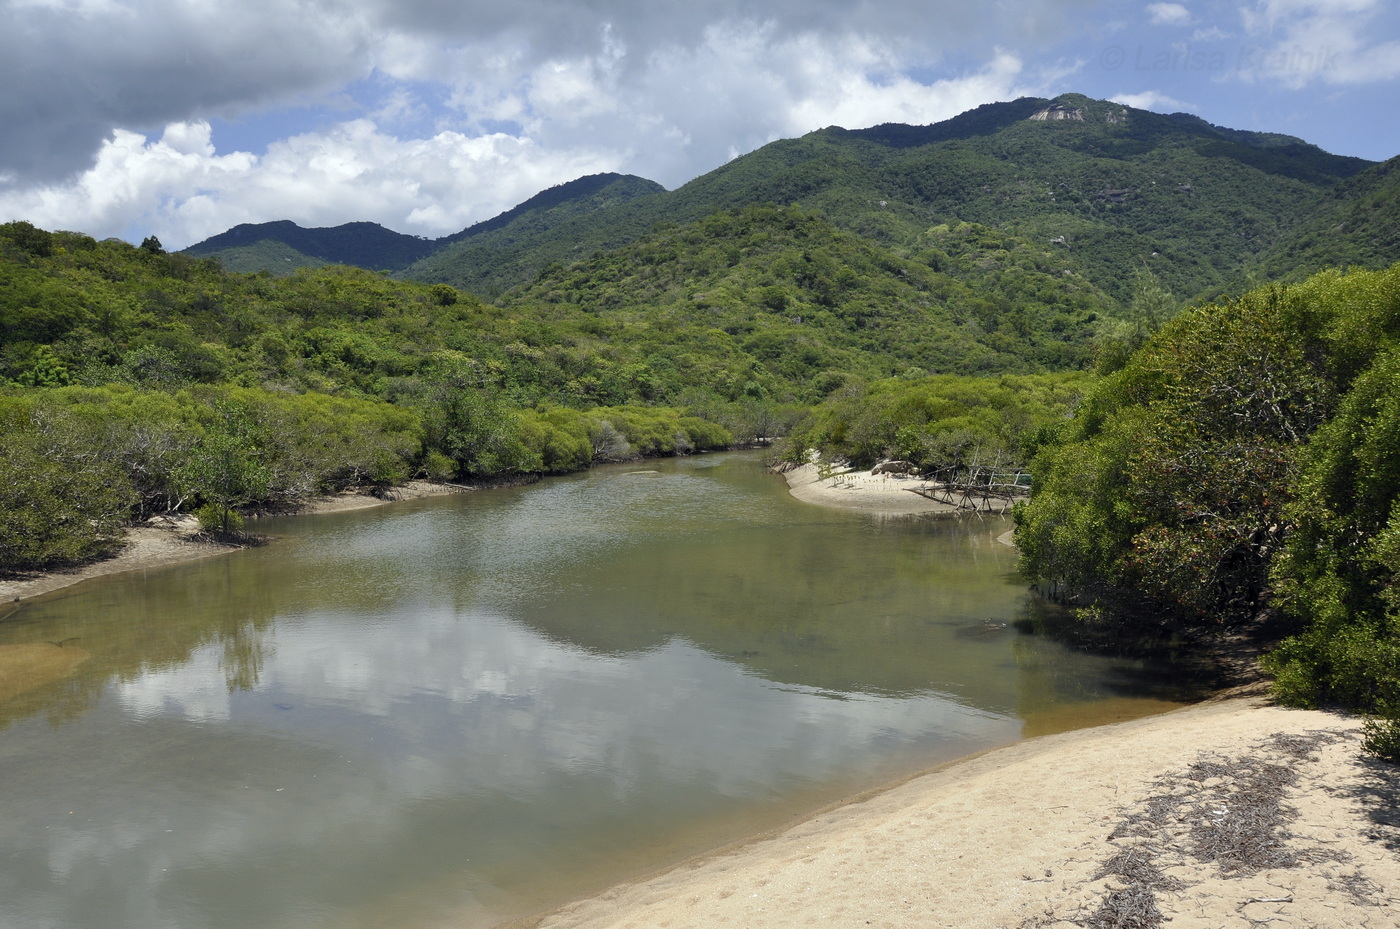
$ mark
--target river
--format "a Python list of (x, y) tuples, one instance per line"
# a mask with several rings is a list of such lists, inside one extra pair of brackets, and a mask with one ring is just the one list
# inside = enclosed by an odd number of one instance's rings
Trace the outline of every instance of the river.
[(600, 469), (527, 487), (408, 502), (378, 509), (259, 523), (276, 540), (230, 556), (97, 580), (21, 604), (0, 626), (0, 653), (44, 658), (0, 679), (0, 926), (12, 929), (337, 929), (492, 926), (787, 822), (817, 807), (932, 765), (1036, 733), (1157, 711), (1170, 706), (1160, 667), (1078, 653), (1025, 631), (1041, 608), (1015, 573), (1015, 551), (997, 542), (1004, 519), (881, 518), (799, 504), (753, 454), (723, 454)]

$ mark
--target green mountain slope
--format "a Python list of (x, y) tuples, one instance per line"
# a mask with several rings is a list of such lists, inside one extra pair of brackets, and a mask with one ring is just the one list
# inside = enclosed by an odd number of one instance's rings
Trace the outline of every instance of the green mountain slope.
[(640, 353), (654, 371), (677, 372), (684, 383), (695, 348), (677, 340), (686, 333), (733, 346), (729, 351), (751, 357), (750, 390), (787, 391), (791, 399), (816, 400), (848, 376), (871, 378), (910, 373), (1028, 372), (1080, 368), (1088, 363), (1096, 318), (1116, 310), (1115, 301), (1078, 274), (1071, 254), (969, 223), (935, 228), (904, 258), (799, 207), (762, 207), (717, 213), (695, 223), (667, 226), (628, 246), (547, 272), (534, 282), (503, 294), (498, 302), (505, 308), (593, 314), (599, 331)]
[(266, 271), (275, 275), (289, 274), (299, 269), (316, 268), (338, 263), (307, 255), (288, 244), (275, 238), (262, 238), (246, 246), (223, 247), (202, 257), (216, 257), (224, 269), (234, 273), (254, 273)]
[(1189, 297), (1236, 279), (1261, 256), (1288, 239), (1329, 200), (1336, 185), (1371, 166), (1365, 160), (1335, 156), (1292, 137), (1224, 129), (1183, 114), (1167, 116), (1068, 94), (1053, 101), (1034, 98), (987, 105), (940, 124), (922, 127), (889, 125), (854, 131), (832, 128), (768, 145), (674, 190), (569, 215), (558, 222), (535, 213), (530, 224), (510, 223), (494, 231), (509, 248), (489, 247), (485, 237), (472, 248), (449, 246), (405, 272), (408, 277), (446, 282), (492, 296), (514, 283), (523, 283), (551, 261), (567, 261), (620, 245), (662, 222), (688, 222), (755, 203), (797, 205), (820, 212), (834, 224), (898, 251), (912, 249), (931, 226), (965, 220), (1069, 250), (1088, 279), (1121, 300), (1127, 298), (1135, 271), (1151, 270), (1174, 292)]
[(1374, 270), (1386, 268), (1400, 257), (1400, 156), (1369, 169), (1337, 186), (1320, 205), (1317, 214), (1298, 228), (1288, 237), (1264, 254), (1251, 270), (1254, 279), (1263, 280), (1300, 281), (1322, 268), (1358, 266)]
[(441, 241), (440, 247), (407, 270), (407, 278), (429, 283), (446, 283), (486, 298), (533, 277), (551, 263), (577, 260), (598, 249), (614, 247), (630, 242), (646, 232), (661, 214), (644, 206), (666, 191), (660, 184), (638, 177), (601, 173), (546, 190), (509, 211)]
[(391, 231), (375, 223), (357, 222), (334, 227), (306, 229), (286, 220), (259, 224), (243, 224), (188, 248), (184, 252), (195, 257), (218, 257), (227, 269), (235, 271), (269, 271), (275, 274), (289, 273), (299, 267), (316, 267), (328, 264), (347, 264), (374, 270), (400, 270), (437, 248), (436, 242)]

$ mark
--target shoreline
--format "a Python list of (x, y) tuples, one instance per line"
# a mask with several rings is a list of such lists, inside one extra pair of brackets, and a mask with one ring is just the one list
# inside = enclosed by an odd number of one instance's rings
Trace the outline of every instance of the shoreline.
[[(1400, 829), (1388, 812), (1400, 784), (1400, 769), (1359, 757), (1360, 721), (1352, 716), (1274, 707), (1255, 686), (1188, 707), (1127, 722), (1031, 738), (942, 765), (819, 811), (794, 826), (757, 836), (534, 916), (505, 923), (502, 929), (605, 929), (641, 926), (700, 929), (723, 923), (763, 929), (799, 929), (813, 924), (1068, 929), (1085, 925), (1171, 925), (1180, 929), (1259, 926), (1302, 927), (1382, 924), (1400, 907)], [(1122, 910), (1130, 902), (1158, 912), (1157, 922), (1090, 922)], [(1214, 860), (1200, 849), (1254, 825), (1257, 834)], [(1270, 784), (1296, 776), (1296, 782), (1261, 800)]]
[[(11, 612), (9, 605), (79, 584), (90, 579), (203, 559), (241, 550), (244, 546), (200, 537), (197, 520), (186, 514), (180, 517), (157, 517), (144, 524), (127, 527), (121, 550), (112, 556), (70, 568), (13, 577), (0, 577), (0, 622)], [(407, 500), (469, 492), (476, 488), (422, 481), (412, 481), (393, 489), (393, 497), (378, 497), (358, 490), (313, 498), (290, 515), (315, 515), (371, 508)]]
[[(804, 929), (810, 925), (984, 927), (991, 929), (1076, 929), (1127, 925), (1184, 929), (1369, 925), (1384, 923), (1400, 904), (1400, 825), (1389, 812), (1400, 791), (1400, 769), (1360, 756), (1361, 721), (1349, 715), (1275, 707), (1259, 681), (1193, 705), (1123, 722), (1041, 735), (958, 759), (818, 809), (796, 824), (755, 835), (535, 915), (503, 923), (499, 929), (628, 929), (645, 926), (704, 929), (721, 923), (763, 929)], [(906, 491), (910, 479), (858, 472), (827, 482), (811, 464), (782, 474), (798, 501), (888, 516), (953, 515), (957, 509)], [(1224, 827), (1249, 834), (1251, 818), (1272, 828), (1216, 858), (1200, 851)], [(1269, 810), (1257, 808), (1272, 776), (1277, 787)], [(1015, 546), (1011, 531), (997, 541)]]
[(849, 469), (836, 469), (824, 478), (814, 464), (805, 464), (779, 472), (787, 482), (791, 496), (803, 502), (815, 505), (855, 510), (882, 516), (921, 516), (925, 515), (954, 516), (968, 512), (1000, 515), (1009, 511), (1009, 507), (971, 511), (922, 496), (914, 490), (928, 484), (922, 479), (899, 474), (885, 474)]
[[(0, 578), (0, 622), (9, 613), (7, 606), (104, 576), (204, 559), (240, 550), (245, 546), (200, 537), (194, 517), (186, 515), (179, 517), (157, 517), (145, 523), (126, 528), (122, 548), (111, 556), (72, 567)], [(931, 500), (904, 489), (922, 482), (899, 475), (873, 475), (868, 472), (841, 471), (834, 478), (822, 479), (814, 465), (808, 464), (782, 473), (794, 498), (810, 504), (857, 510), (885, 516), (956, 515), (958, 508)], [(405, 500), (475, 491), (481, 488), (417, 480), (394, 488), (392, 498), (353, 491), (313, 498), (289, 515), (315, 515), (371, 508)], [(1000, 541), (1013, 544), (1005, 535)]]

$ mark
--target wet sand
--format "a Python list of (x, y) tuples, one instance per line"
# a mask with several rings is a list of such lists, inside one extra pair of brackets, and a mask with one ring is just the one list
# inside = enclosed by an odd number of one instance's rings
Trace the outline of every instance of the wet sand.
[[(933, 484), (919, 477), (840, 468), (824, 477), (815, 465), (808, 464), (782, 472), (792, 496), (807, 503), (856, 510), (890, 516), (931, 514), (938, 515), (970, 514), (971, 510), (924, 496), (917, 492), (935, 489)], [(1009, 504), (1001, 500), (992, 500), (983, 512), (1003, 512), (1009, 509)]]

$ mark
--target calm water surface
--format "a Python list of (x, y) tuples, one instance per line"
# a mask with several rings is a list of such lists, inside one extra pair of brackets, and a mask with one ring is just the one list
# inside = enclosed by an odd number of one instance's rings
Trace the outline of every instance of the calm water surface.
[(1015, 552), (994, 540), (1010, 526), (1002, 520), (885, 519), (800, 504), (750, 455), (720, 455), (595, 471), (526, 488), (399, 504), (390, 508), (264, 524), (277, 543), (209, 561), (103, 580), (24, 605), (0, 625), (0, 920), (5, 929), (283, 929), (495, 925), (742, 836), (875, 784), (1027, 733), (1160, 709), (1150, 668), (1082, 655), (1006, 626), (1037, 608), (1014, 573)]

